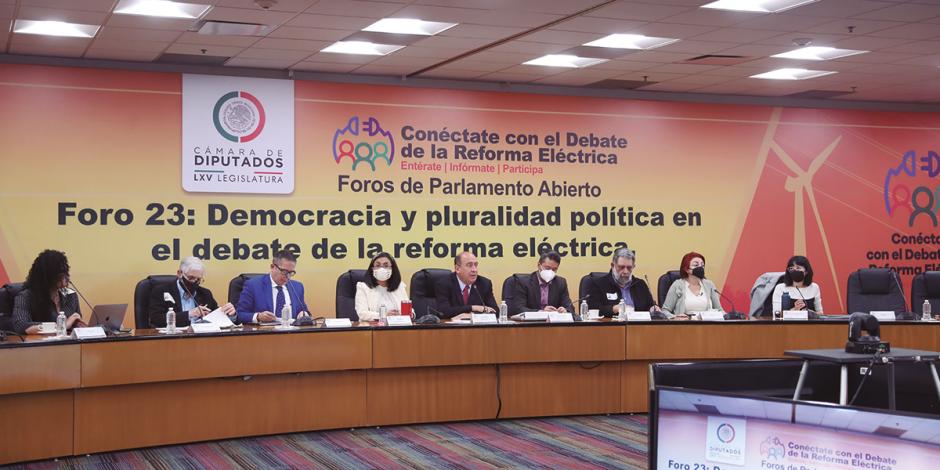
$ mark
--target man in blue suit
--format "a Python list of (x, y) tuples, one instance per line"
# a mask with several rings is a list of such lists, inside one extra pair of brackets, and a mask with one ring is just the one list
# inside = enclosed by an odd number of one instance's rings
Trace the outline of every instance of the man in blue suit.
[(236, 307), (238, 319), (243, 323), (260, 323), (277, 321), (284, 305), (290, 307), (293, 319), (303, 315), (309, 315), (304, 299), (304, 288), (301, 283), (290, 279), (296, 272), (296, 257), (289, 251), (283, 250), (276, 253), (272, 263), (270, 275), (264, 275), (253, 278), (245, 282)]

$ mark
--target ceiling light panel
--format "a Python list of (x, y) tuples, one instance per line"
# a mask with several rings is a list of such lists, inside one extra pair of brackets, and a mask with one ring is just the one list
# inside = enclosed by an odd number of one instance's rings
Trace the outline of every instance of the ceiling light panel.
[(418, 19), (394, 18), (384, 18), (364, 28), (363, 31), (399, 34), (406, 34), (428, 36), (432, 36), (451, 28), (459, 23), (452, 23), (425, 21)]
[(23, 20), (15, 20), (13, 33), (66, 37), (85, 38), (93, 38), (100, 28), (100, 25), (92, 25), (72, 23), (57, 21), (45, 21)]
[(194, 19), (200, 17), (212, 7), (209, 5), (186, 3), (163, 0), (121, 0), (113, 12), (117, 14), (134, 15), (167, 18)]

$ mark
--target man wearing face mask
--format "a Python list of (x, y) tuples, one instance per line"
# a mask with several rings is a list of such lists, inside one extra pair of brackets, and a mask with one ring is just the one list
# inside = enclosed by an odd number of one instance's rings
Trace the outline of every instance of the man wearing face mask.
[(544, 311), (564, 313), (574, 311), (568, 289), (566, 279), (557, 275), (557, 271), (560, 265), (561, 257), (557, 252), (549, 251), (540, 256), (536, 270), (524, 281), (520, 279), (515, 282), (513, 295), (508, 306), (510, 316), (527, 311)]
[[(151, 326), (155, 328), (166, 326), (166, 313), (168, 308), (172, 307), (176, 313), (176, 326), (185, 327), (199, 320), (219, 307), (210, 290), (200, 285), (203, 281), (205, 274), (205, 268), (203, 262), (197, 257), (188, 257), (183, 259), (177, 272), (177, 279), (156, 286), (152, 289), (149, 302), (149, 314)], [(235, 315), (235, 308), (231, 303), (227, 303), (220, 308), (225, 314), (231, 316)], [(165, 299), (165, 294), (169, 294), (174, 300), (174, 304), (169, 304)]]
[(633, 271), (636, 266), (635, 252), (625, 247), (615, 250), (611, 262), (609, 275), (602, 278), (592, 278), (588, 285), (587, 300), (590, 309), (598, 309), (601, 316), (606, 317), (611, 317), (620, 313), (619, 303), (622, 298), (627, 306), (632, 306), (636, 310), (658, 310), (646, 282), (633, 276)]

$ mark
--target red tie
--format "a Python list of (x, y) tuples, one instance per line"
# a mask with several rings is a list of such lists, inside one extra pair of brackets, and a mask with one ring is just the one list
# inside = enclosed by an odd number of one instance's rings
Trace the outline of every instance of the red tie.
[(464, 289), (463, 290), (463, 301), (466, 306), (469, 302), (469, 297), (470, 285), (465, 285)]

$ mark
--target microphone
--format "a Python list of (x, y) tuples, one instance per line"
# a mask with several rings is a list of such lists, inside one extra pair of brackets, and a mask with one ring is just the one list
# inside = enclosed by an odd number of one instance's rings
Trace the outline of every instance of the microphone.
[[(479, 291), (479, 289), (477, 288), (475, 283), (474, 283), (470, 285), (470, 291), (471, 293), (475, 291), (477, 295), (480, 299), (481, 305), (485, 306), (484, 307), (484, 312), (482, 313), (487, 313), (486, 310), (488, 308), (492, 308), (487, 305), (486, 305), (482, 295)], [(471, 312), (472, 314), (472, 310), (471, 308)], [(489, 312), (492, 313), (494, 312)]]
[(88, 307), (91, 311), (92, 317), (99, 326), (102, 326), (106, 333), (113, 333), (113, 332), (109, 324), (104, 323), (98, 318), (97, 313), (94, 308), (87, 300), (80, 291), (74, 283), (69, 278), (68, 284), (71, 285), (74, 290)]
[[(314, 324), (313, 320), (309, 313), (309, 309), (302, 298), (298, 297), (298, 299), (300, 302), (302, 310), (309, 314), (305, 316), (300, 316), (296, 317), (292, 323), (292, 326), (310, 326)], [(296, 293), (292, 291), (291, 286), (291, 276), (287, 274), (287, 282), (286, 284), (288, 292), (288, 295), (296, 296)], [(279, 315), (280, 311), (276, 314)]]
[[(442, 318), (446, 317), (446, 313), (442, 312), (428, 304), (427, 307), (427, 313), (414, 321), (417, 323), (424, 324), (433, 324), (440, 323)], [(432, 317), (437, 320), (432, 320), (428, 317)]]
[(734, 304), (733, 300), (729, 297), (725, 295), (720, 291), (716, 287), (714, 292), (718, 293), (721, 298), (728, 300), (732, 307), (731, 312), (725, 313), (725, 319), (728, 320), (734, 320), (732, 319), (743, 320), (747, 317), (742, 313), (737, 311)]
[(11, 330), (0, 330), (0, 342), (6, 341), (7, 337), (11, 335), (17, 336), (20, 340), (20, 342), (24, 342), (25, 340), (23, 336), (16, 332)]
[(582, 297), (574, 301), (575, 303), (579, 304), (583, 301), (588, 300), (586, 299), (590, 298), (590, 292)]
[(902, 313), (909, 311), (906, 304), (906, 299), (904, 298), (903, 289), (899, 281), (897, 272), (891, 270), (891, 275), (897, 286), (901, 295), (903, 307), (904, 309)]

